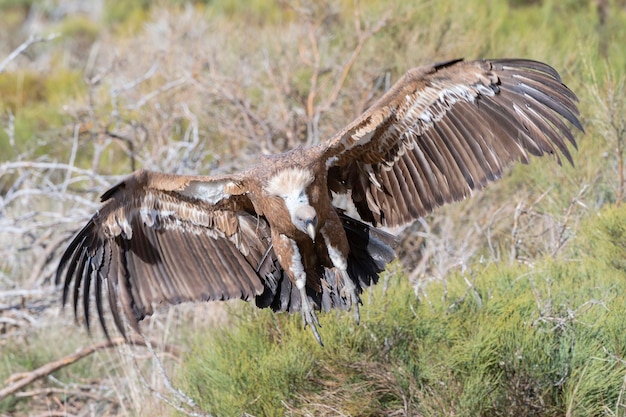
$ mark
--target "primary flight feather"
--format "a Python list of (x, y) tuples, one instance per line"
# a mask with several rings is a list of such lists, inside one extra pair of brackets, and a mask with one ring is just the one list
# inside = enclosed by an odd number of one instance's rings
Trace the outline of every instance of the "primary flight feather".
[[(459, 60), (411, 69), (368, 110), (325, 143), (270, 156), (260, 156), (258, 164), (237, 174), (218, 176), (183, 176), (138, 170), (102, 195), (103, 206), (75, 236), (60, 260), (55, 279), (64, 283), (63, 304), (71, 297), (76, 315), (82, 297), (85, 322), (90, 327), (90, 293), (94, 288), (98, 318), (108, 337), (104, 316), (105, 295), (117, 326), (124, 335), (122, 311), (134, 329), (138, 330), (138, 322), (163, 304), (238, 298), (255, 301), (258, 307), (270, 307), (276, 311), (299, 311), (321, 344), (315, 309), (353, 308), (358, 321), (358, 306), (363, 288), (376, 283), (379, 274), (394, 257), (395, 238), (375, 227), (401, 225), (423, 216), (438, 206), (461, 199), (499, 177), (507, 165), (516, 160), (527, 162), (529, 154), (538, 156), (548, 153), (571, 160), (568, 144), (576, 146), (571, 126), (582, 131), (576, 97), (562, 82), (557, 72), (545, 63), (521, 59), (468, 61)], [(353, 203), (358, 215), (353, 218), (333, 205), (333, 196), (344, 195)]]

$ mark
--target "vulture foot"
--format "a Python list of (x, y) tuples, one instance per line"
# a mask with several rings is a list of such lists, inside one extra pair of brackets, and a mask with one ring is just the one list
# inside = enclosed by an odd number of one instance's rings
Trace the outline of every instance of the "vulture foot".
[(356, 323), (359, 324), (360, 322), (360, 314), (359, 305), (361, 301), (354, 283), (350, 278), (347, 271), (341, 271), (341, 273), (343, 284), (342, 288), (340, 291), (340, 295), (346, 302), (349, 311), (350, 309), (354, 309), (354, 315)]
[(305, 288), (300, 288), (301, 302), (301, 312), (304, 323), (304, 327), (310, 326), (316, 339), (321, 346), (324, 346), (319, 333), (317, 329), (318, 326), (321, 327), (319, 321), (312, 305), (307, 296)]

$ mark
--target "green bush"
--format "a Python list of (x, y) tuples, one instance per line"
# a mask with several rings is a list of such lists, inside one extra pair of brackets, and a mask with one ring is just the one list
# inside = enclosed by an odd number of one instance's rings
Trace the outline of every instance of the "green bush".
[(302, 330), (300, 316), (276, 315), (249, 307), (235, 314), (233, 329), (194, 335), (192, 352), (187, 357), (179, 377), (204, 410), (219, 415), (283, 415), (287, 412), (319, 414), (331, 410), (348, 415), (380, 415), (406, 409), (410, 415), (441, 415), (440, 411), (476, 416), (599, 415), (608, 409), (623, 413), (626, 340), (626, 271), (623, 267), (626, 243), (626, 208), (616, 207), (606, 209), (584, 226), (592, 238), (578, 240), (571, 252), (581, 251), (580, 258), (567, 262), (544, 258), (531, 268), (523, 265), (474, 265), (475, 273), (470, 277), (457, 273), (447, 278), (447, 284), (432, 282), (423, 287), (429, 296), (417, 296), (402, 274), (387, 274), (387, 291), (383, 284), (366, 293), (361, 324), (356, 326), (350, 313), (323, 314), (321, 333), (327, 347), (317, 347), (309, 330)]

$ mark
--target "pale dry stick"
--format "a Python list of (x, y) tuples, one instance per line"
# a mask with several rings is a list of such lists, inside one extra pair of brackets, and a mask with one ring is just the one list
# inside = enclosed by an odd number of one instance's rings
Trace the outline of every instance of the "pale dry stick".
[(551, 255), (554, 259), (569, 238), (564, 236), (575, 205), (580, 205), (586, 209), (588, 207), (583, 203), (580, 200), (588, 188), (588, 184), (585, 184), (579, 191), (577, 195), (571, 200), (565, 215), (565, 218), (560, 228), (556, 246), (553, 251)]
[(71, 414), (65, 411), (66, 410), (63, 410), (59, 411), (48, 411), (42, 414), (37, 415), (34, 417), (82, 417), (83, 415), (84, 414), (79, 415)]
[(364, 113), (371, 105), (380, 93), (381, 91), (385, 92), (389, 90), (391, 86), (391, 70), (385, 70), (383, 75), (377, 76), (375, 82), (369, 87), (371, 88), (364, 89), (358, 105), (354, 106), (355, 113), (358, 114)]
[[(0, 223), (0, 231), (7, 234), (14, 234), (23, 237), (27, 236), (34, 240), (36, 231), (46, 231), (50, 229), (56, 230), (63, 226), (69, 225), (75, 229), (78, 223), (82, 223), (94, 214), (92, 210), (87, 211), (81, 210), (80, 213), (71, 217), (67, 217), (61, 213), (55, 212), (50, 213), (34, 211), (27, 213), (27, 215), (14, 220), (18, 223), (27, 223), (23, 226), (9, 225)], [(55, 220), (50, 221), (27, 221), (39, 215), (47, 215)], [(27, 249), (31, 250), (34, 245), (32, 243), (18, 248), (13, 248), (19, 251)]]
[(99, 73), (95, 75), (91, 76), (94, 72), (95, 65), (102, 46), (102, 41), (96, 40), (90, 48), (89, 53), (87, 57), (83, 72), (84, 76), (84, 80), (88, 86), (94, 85), (99, 82), (101, 78), (103, 73)]
[(15, 117), (13, 113), (10, 108), (9, 106), (6, 111), (8, 115), (8, 126), (4, 128), (5, 131), (9, 139), (9, 143), (12, 148), (16, 147), (15, 146)]
[[(53, 199), (62, 199), (65, 201), (71, 201), (76, 202), (91, 208), (96, 209), (100, 206), (100, 203), (95, 202), (92, 200), (84, 198), (74, 194), (62, 194), (56, 191), (33, 189), (23, 189), (10, 194), (0, 202), (0, 207), (4, 207), (7, 206), (15, 200), (23, 197), (34, 196), (44, 196)], [(26, 214), (38, 214), (43, 213), (40, 211), (33, 211)], [(23, 218), (27, 215), (23, 215), (19, 217)], [(55, 214), (60, 216), (59, 212)]]
[[(37, 320), (33, 315), (28, 313), (28, 312), (21, 310), (15, 310), (13, 315), (18, 319), (20, 319), (25, 322), (28, 322), (28, 324), (32, 325), (36, 324)], [(20, 307), (34, 310), (37, 307), (34, 305), (21, 305)], [(45, 308), (47, 307), (41, 306), (39, 307), (41, 308)]]
[(580, 373), (580, 375), (570, 395), (571, 395), (570, 400), (567, 406), (565, 417), (572, 417), (577, 414), (576, 405), (578, 405), (576, 398), (580, 385), (584, 379), (586, 373), (589, 367), (589, 363), (587, 363)]
[(158, 61), (155, 61), (151, 67), (141, 76), (136, 79), (131, 81), (124, 84), (119, 88), (112, 89), (117, 93), (124, 91), (128, 91), (134, 89), (139, 85), (153, 77), (156, 72), (159, 66)]
[[(589, 90), (593, 99), (594, 98), (597, 117), (592, 117), (591, 122), (597, 126), (601, 136), (605, 138), (614, 148), (612, 154), (617, 157), (617, 177), (616, 204), (619, 206), (625, 198), (626, 176), (626, 120), (623, 116), (626, 109), (626, 100), (624, 96), (626, 85), (623, 77), (617, 77), (618, 81), (606, 64), (605, 69), (604, 81), (598, 80), (596, 73), (592, 67), (587, 61), (586, 66), (592, 78), (592, 82), (589, 85)], [(605, 86), (601, 92), (599, 86)]]
[(105, 401), (118, 404), (119, 402), (115, 399), (78, 389), (73, 389), (50, 387), (36, 389), (29, 391), (25, 391), (16, 393), (13, 395), (17, 398), (25, 398), (39, 396), (47, 396), (53, 394), (61, 394), (65, 396), (83, 397), (98, 401)]
[(0, 317), (0, 324), (5, 325), (9, 325), (15, 327), (20, 327), (20, 323), (21, 324), (18, 320), (8, 317)]
[[(308, 60), (304, 62), (313, 67), (313, 71), (309, 83), (309, 93), (307, 97), (306, 115), (309, 120), (313, 119), (317, 112), (314, 109), (314, 104), (317, 93), (317, 83), (319, 78), (320, 64), (320, 57), (317, 38), (309, 21), (307, 24), (307, 35), (309, 40), (311, 53), (313, 60), (311, 61)], [(317, 129), (313, 129), (309, 126), (309, 131), (307, 137), (307, 144), (309, 144), (313, 141), (316, 142), (320, 139), (315, 137)], [(301, 50), (301, 55), (304, 56), (304, 55)]]
[[(250, 108), (250, 102), (239, 97), (242, 94), (238, 94), (225, 87), (228, 83), (218, 79), (217, 74), (212, 73), (212, 83), (209, 85), (195, 79), (191, 80), (193, 85), (197, 85), (211, 93), (226, 100), (237, 108), (243, 116), (247, 133), (247, 137), (254, 140), (257, 136), (254, 127), (258, 126), (263, 132), (266, 142), (270, 144), (272, 137), (272, 133), (270, 128), (264, 118), (259, 116)], [(240, 135), (228, 135), (235, 137)]]
[(533, 210), (534, 207), (545, 197), (551, 192), (551, 188), (550, 188), (544, 192), (534, 201), (526, 208), (524, 206), (524, 202), (520, 201), (516, 206), (514, 214), (514, 221), (513, 226), (511, 232), (512, 243), (511, 244), (511, 250), (509, 262), (512, 264), (518, 259), (519, 245), (518, 246), (519, 225), (519, 221), (522, 215), (526, 215)]
[[(120, 113), (118, 99), (117, 99), (121, 92), (132, 90), (142, 83), (150, 79), (156, 72), (159, 66), (158, 61), (155, 61), (151, 67), (141, 76), (118, 87), (112, 87), (110, 90), (110, 97), (112, 108), (111, 116), (120, 123)], [(90, 92), (90, 109), (93, 115), (94, 113), (95, 104), (94, 104), (92, 95)]]
[(511, 240), (512, 238), (511, 247), (511, 251), (509, 261), (512, 264), (517, 260), (518, 256), (518, 242), (519, 224), (519, 220), (522, 214), (526, 211), (523, 207), (523, 201), (519, 201), (515, 208), (513, 225), (511, 231)]
[(149, 101), (163, 93), (173, 89), (181, 87), (188, 83), (191, 78), (189, 75), (186, 75), (163, 85), (160, 87), (143, 96), (135, 103), (125, 106), (129, 110), (135, 110), (139, 109), (149, 102)]
[(53, 33), (42, 37), (43, 36), (32, 35), (25, 41), (9, 54), (0, 64), (0, 73), (4, 72), (9, 63), (16, 59), (20, 55), (25, 52), (28, 48), (34, 44), (39, 43), (48, 42), (60, 36), (60, 33)]
[(324, 103), (320, 106), (318, 111), (327, 111), (337, 99), (350, 72), (367, 41), (373, 36), (382, 30), (386, 26), (390, 19), (391, 15), (391, 10), (384, 14), (382, 18), (377, 21), (372, 28), (364, 32), (361, 27), (358, 7), (355, 11), (355, 24), (358, 35), (358, 41), (350, 56), (346, 62), (342, 67), (342, 72), (340, 76), (335, 82), (334, 88)]
[[(184, 102), (179, 105), (183, 112), (183, 113), (190, 122), (189, 127), (185, 130), (184, 138), (185, 142), (190, 142), (195, 145), (195, 144), (199, 143), (199, 136), (198, 129), (199, 123), (198, 118), (189, 108), (187, 103)], [(190, 140), (190, 136), (193, 138)]]
[[(425, 280), (420, 280), (418, 276), (424, 275), (427, 269), (427, 265), (436, 252), (433, 242), (429, 242), (421, 252), (421, 256), (418, 262), (409, 275), (409, 282), (415, 283), (418, 288), (422, 285), (417, 284), (421, 281), (426, 282)], [(429, 224), (424, 218), (419, 218), (417, 221), (421, 224), (423, 231), (416, 232), (416, 236), (424, 238), (426, 243), (434, 237)]]
[(13, 170), (24, 169), (29, 169), (42, 170), (46, 169), (59, 170), (69, 170), (74, 173), (87, 176), (93, 180), (95, 180), (105, 187), (109, 187), (112, 181), (108, 181), (104, 178), (110, 178), (114, 181), (122, 178), (118, 176), (105, 177), (91, 170), (79, 168), (65, 163), (55, 162), (20, 161), (15, 162), (6, 162), (0, 165), (0, 176)]
[[(620, 414), (620, 408), (622, 411), (622, 416), (626, 408), (626, 404), (624, 401), (624, 394), (626, 391), (626, 372), (623, 379), (623, 380), (615, 405), (615, 410), (613, 414), (615, 416), (619, 416)], [(607, 407), (608, 409), (608, 406), (604, 406)]]
[(194, 400), (187, 395), (181, 390), (174, 387), (166, 371), (162, 362), (154, 350), (151, 342), (141, 334), (145, 345), (149, 351), (165, 386), (172, 394), (176, 400), (174, 401), (155, 389), (146, 379), (141, 371), (134, 354), (131, 352), (132, 359), (138, 375), (142, 383), (156, 398), (180, 412), (192, 417), (212, 417), (211, 415), (191, 410), (189, 408), (194, 409), (198, 408)]
[(67, 234), (63, 234), (55, 239), (49, 242), (42, 253), (38, 254), (37, 261), (32, 267), (32, 271), (28, 280), (26, 281), (28, 286), (34, 286), (40, 279), (43, 274), (44, 270), (49, 263), (54, 260), (53, 255), (58, 248), (62, 246), (67, 242), (69, 237)]
[(493, 261), (499, 262), (500, 257), (498, 252), (493, 244), (492, 235), (492, 230), (497, 219), (501, 212), (505, 209), (506, 205), (504, 205), (499, 208), (489, 217), (490, 219), (488, 224), (486, 228), (486, 235), (488, 247), (492, 257)]
[(315, 102), (319, 92), (325, 89), (325, 84), (318, 87), (321, 65), (321, 61), (317, 38), (314, 29), (319, 29), (322, 23), (316, 23), (315, 28), (307, 18), (307, 35), (309, 42), (312, 60), (308, 58), (302, 46), (299, 47), (300, 56), (302, 61), (307, 65), (311, 66), (313, 70), (310, 79), (309, 93), (307, 97), (306, 111), (307, 119), (307, 145), (313, 144), (319, 142), (319, 131), (318, 127), (321, 114), (329, 110), (331, 106), (335, 103), (344, 85), (350, 71), (354, 65), (366, 42), (374, 35), (384, 28), (391, 15), (391, 11), (387, 13), (370, 29), (364, 32), (361, 26), (359, 9), (355, 9), (355, 29), (358, 37), (357, 44), (350, 55), (348, 59), (342, 66), (341, 74), (334, 80), (334, 84), (329, 95), (322, 104), (315, 106)]
[[(118, 140), (127, 147), (126, 151), (130, 159), (130, 167), (132, 173), (136, 170), (137, 160), (137, 154), (135, 148), (134, 139), (126, 136), (112, 131), (107, 127), (103, 133), (110, 138)], [(147, 136), (147, 134), (142, 126), (140, 126), (140, 130), (144, 130), (145, 135)]]
[[(279, 84), (275, 74), (276, 70), (271, 67), (268, 54), (264, 51), (263, 65), (267, 76), (274, 91), (276, 102), (279, 108), (283, 123), (287, 125), (290, 115), (289, 109), (285, 101), (285, 95)], [(290, 145), (294, 143), (293, 133), (291, 129), (286, 129), (285, 133), (288, 139)], [(271, 135), (267, 138), (268, 140), (267, 144), (273, 151), (275, 147), (273, 144)]]
[(14, 289), (8, 290), (0, 291), (0, 299), (5, 298), (21, 297), (25, 298), (30, 297), (39, 297), (47, 295), (48, 291), (43, 289)]
[(188, 103), (184, 102), (179, 104), (185, 117), (189, 120), (189, 125), (186, 129), (183, 138), (183, 142), (187, 144), (184, 154), (183, 154), (180, 162), (183, 167), (188, 167), (192, 165), (191, 159), (193, 159), (195, 151), (200, 142), (199, 133), (199, 123), (198, 118), (189, 108)]
[[(74, 130), (72, 147), (68, 164), (68, 167), (74, 167), (78, 146), (78, 141), (80, 129), (80, 124), (74, 124)], [(61, 188), (61, 192), (64, 194), (66, 193), (71, 179), (72, 172), (69, 168), (66, 172), (66, 176)]]
[[(602, 347), (603, 352), (621, 365), (626, 368), (626, 361), (620, 354), (619, 356), (616, 354), (609, 351), (605, 346)], [(594, 358), (594, 359), (598, 359), (603, 360), (599, 358)]]
[[(81, 348), (76, 352), (42, 366), (32, 371), (13, 374), (5, 381), (6, 386), (0, 390), (0, 401), (6, 398), (39, 379), (43, 378), (60, 369), (70, 365), (100, 350), (111, 348), (127, 343), (133, 345), (146, 347), (151, 343), (146, 339), (131, 339), (127, 341), (122, 337), (118, 337)], [(171, 352), (176, 355), (180, 355), (180, 351), (176, 346), (168, 345), (164, 345), (164, 350)]]

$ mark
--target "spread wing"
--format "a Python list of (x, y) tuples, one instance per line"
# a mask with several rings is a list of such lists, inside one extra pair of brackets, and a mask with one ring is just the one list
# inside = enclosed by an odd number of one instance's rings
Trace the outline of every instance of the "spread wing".
[(361, 218), (376, 225), (396, 226), (423, 216), (437, 206), (463, 198), (501, 175), (504, 167), (515, 160), (528, 161), (528, 155), (554, 154), (560, 163), (559, 152), (572, 162), (566, 141), (576, 146), (569, 124), (583, 130), (578, 117), (577, 98), (561, 81), (557, 72), (548, 65), (532, 60), (509, 60), (455, 61), (413, 69), (406, 74), (370, 109), (324, 145), (324, 157), (329, 168), (329, 186), (333, 192), (350, 194)]
[(221, 300), (235, 298), (249, 299), (263, 292), (262, 278), (272, 272), (273, 262), (264, 262), (271, 248), (269, 225), (255, 213), (251, 203), (245, 195), (246, 189), (241, 179), (236, 177), (177, 176), (144, 171), (138, 171), (102, 195), (103, 205), (75, 237), (62, 257), (56, 275), (57, 283), (64, 281), (63, 305), (72, 292), (75, 315), (82, 295), (85, 321), (89, 328), (90, 291), (95, 291), (96, 308), (103, 328), (107, 334), (103, 313), (103, 294), (107, 295), (116, 325), (124, 333), (119, 312), (124, 311), (134, 329), (138, 329), (137, 321), (153, 313), (155, 308), (164, 303), (175, 304), (187, 301)]

